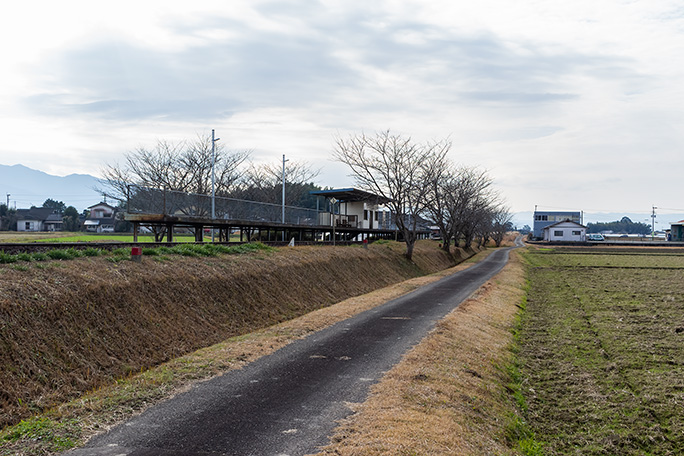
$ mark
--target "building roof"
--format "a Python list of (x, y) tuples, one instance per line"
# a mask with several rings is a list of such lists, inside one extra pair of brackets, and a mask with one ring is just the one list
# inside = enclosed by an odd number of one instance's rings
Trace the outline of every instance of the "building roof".
[(563, 211), (551, 211), (535, 210), (534, 213), (537, 214), (547, 214), (551, 215), (551, 214), (555, 215), (570, 214), (577, 215), (581, 215), (581, 211), (573, 211), (569, 210)]
[(323, 196), (327, 198), (333, 198), (333, 197), (342, 202), (372, 202), (378, 204), (390, 203), (391, 199), (365, 191), (353, 188), (344, 188), (342, 189), (334, 189), (310, 192), (311, 195)]
[(45, 220), (46, 222), (55, 223), (61, 223), (63, 222), (63, 218), (62, 214), (56, 213), (51, 213)]
[(587, 227), (571, 220), (567, 219), (566, 220), (560, 221), (544, 227), (543, 230), (545, 230), (550, 229), (557, 226), (561, 224), (568, 223), (575, 225), (578, 227), (584, 228), (586, 229)]
[(39, 207), (34, 207), (30, 209), (17, 209), (16, 213), (18, 220), (35, 220), (44, 221), (48, 219), (55, 211), (53, 208)]
[(104, 202), (100, 202), (100, 203), (93, 205), (87, 208), (87, 209), (91, 209), (98, 206), (105, 206), (114, 210), (117, 208), (115, 207), (110, 205)]
[(684, 220), (682, 220), (677, 222), (671, 223), (669, 224), (672, 226), (680, 226), (684, 225)]

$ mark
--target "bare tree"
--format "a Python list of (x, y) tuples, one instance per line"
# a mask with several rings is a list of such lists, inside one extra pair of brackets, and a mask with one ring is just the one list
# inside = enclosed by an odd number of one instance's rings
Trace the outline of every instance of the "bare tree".
[[(101, 172), (101, 182), (109, 191), (110, 196), (121, 198), (127, 195), (128, 185), (132, 185), (207, 195), (211, 192), (212, 170), (212, 138), (207, 135), (200, 135), (195, 141), (174, 143), (159, 140), (153, 149), (141, 147), (125, 155), (125, 164), (106, 165)], [(229, 193), (240, 180), (241, 175), (240, 168), (250, 155), (250, 151), (227, 151), (222, 143), (216, 143), (214, 155), (215, 187), (216, 193)]]
[[(265, 163), (260, 165), (251, 164), (244, 174), (241, 188), (234, 195), (240, 198), (253, 201), (273, 203), (280, 203), (282, 196), (283, 173), (282, 164), (275, 164)], [(302, 200), (307, 196), (313, 181), (319, 174), (321, 170), (312, 169), (310, 165), (304, 162), (291, 160), (286, 162), (285, 171), (286, 205), (300, 205)]]
[(470, 247), (476, 237), (484, 231), (490, 205), (495, 196), (493, 189), (493, 181), (487, 172), (474, 168), (464, 168), (459, 169), (456, 192), (454, 201), (452, 217), (454, 221), (454, 240), (463, 239), (465, 247)]
[(498, 195), (493, 189), (493, 182), (486, 172), (473, 167), (456, 167), (449, 165), (433, 176), (427, 198), (426, 214), (435, 224), (439, 228), (442, 241), (442, 248), (448, 252), (452, 241), (456, 244), (462, 239), (467, 248), (478, 238), (481, 245), (487, 242), (492, 231), (494, 208), (497, 203)]
[[(176, 143), (161, 140), (151, 149), (141, 147), (125, 155), (124, 164), (107, 165), (102, 169), (100, 182), (103, 188), (97, 190), (121, 202), (128, 199), (129, 203), (137, 207), (158, 212), (167, 210), (166, 206), (167, 200), (171, 211), (178, 211), (188, 215), (205, 216), (209, 213), (208, 197), (212, 189), (212, 167), (214, 176), (214, 188), (217, 195), (226, 194), (235, 188), (241, 179), (241, 167), (250, 155), (249, 151), (227, 151), (222, 143), (215, 143), (212, 152), (212, 137), (208, 135), (200, 135), (193, 141), (184, 141)], [(152, 229), (157, 241), (162, 241), (166, 228), (154, 225)], [(163, 208), (159, 201), (164, 201)]]
[(491, 236), (494, 241), (496, 246), (500, 247), (507, 232), (511, 231), (512, 227), (512, 215), (509, 208), (503, 205), (500, 205), (494, 209), (492, 220), (492, 225)]
[(351, 175), (362, 189), (379, 195), (390, 201), (388, 205), (395, 218), (395, 222), (406, 244), (406, 257), (411, 260), (418, 233), (418, 224), (425, 209), (427, 195), (435, 175), (444, 169), (447, 153), (451, 144), (447, 140), (423, 144), (414, 143), (411, 139), (393, 134), (389, 130), (372, 136), (363, 134), (351, 135), (348, 139), (337, 138), (334, 156), (337, 160), (347, 165), (351, 171)]

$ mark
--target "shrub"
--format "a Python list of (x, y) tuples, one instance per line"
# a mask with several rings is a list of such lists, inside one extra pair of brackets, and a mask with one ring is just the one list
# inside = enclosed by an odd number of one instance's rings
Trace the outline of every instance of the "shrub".
[(94, 257), (102, 255), (105, 253), (104, 250), (97, 248), (92, 248), (92, 247), (81, 251), (83, 256), (90, 257)]
[(18, 260), (16, 255), (14, 255), (6, 254), (4, 251), (0, 251), (0, 264), (4, 264), (13, 263), (17, 261)]
[(30, 262), (34, 261), (34, 256), (28, 253), (20, 253), (16, 255), (18, 260), (21, 261)]
[(78, 257), (82, 256), (81, 252), (73, 248), (67, 249), (59, 249), (51, 250), (47, 252), (47, 256), (52, 259), (59, 260), (71, 260)]
[(48, 255), (46, 253), (38, 252), (39, 253), (35, 253), (31, 254), (32, 257), (34, 261), (39, 261), (37, 262), (45, 261), (49, 259)]

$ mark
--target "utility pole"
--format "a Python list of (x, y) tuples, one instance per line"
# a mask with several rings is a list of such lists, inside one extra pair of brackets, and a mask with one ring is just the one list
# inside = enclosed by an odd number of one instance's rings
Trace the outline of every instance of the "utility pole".
[(652, 241), (654, 241), (655, 231), (655, 224), (656, 212), (655, 212), (657, 208), (658, 207), (654, 206), (652, 208), (652, 216), (651, 214), (652, 222)]
[[(282, 223), (284, 226), (285, 222), (285, 163), (290, 160), (286, 160), (285, 156), (283, 153), (282, 164)], [(283, 226), (282, 236), (282, 240), (284, 243), (285, 239), (285, 229)]]
[(335, 246), (336, 239), (335, 226), (335, 204), (337, 201), (337, 199), (333, 197), (331, 198), (330, 199), (331, 208), (332, 222), (332, 238), (333, 246)]
[(6, 205), (9, 210), (9, 208), (10, 196), (12, 196), (8, 193), (6, 194), (7, 198), (7, 202)]
[[(220, 138), (215, 138), (215, 131), (216, 130), (212, 129), (212, 209), (211, 213), (212, 223), (215, 218), (215, 145), (216, 141), (220, 140)], [(214, 242), (214, 227), (212, 224), (212, 242)]]

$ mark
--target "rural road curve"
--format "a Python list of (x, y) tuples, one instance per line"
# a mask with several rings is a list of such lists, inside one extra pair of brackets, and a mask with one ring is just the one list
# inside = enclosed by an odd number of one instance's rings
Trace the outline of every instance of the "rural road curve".
[(508, 260), (509, 249), (498, 249), (484, 260), (464, 270), (299, 340), (242, 368), (196, 385), (189, 390), (90, 440), (86, 447), (69, 451), (64, 456), (190, 456), (213, 455), (267, 456), (302, 455), (316, 452), (318, 447), (325, 445), (338, 420), (352, 413), (346, 404), (364, 402), (371, 385), (389, 370), (445, 316), (501, 269)]

